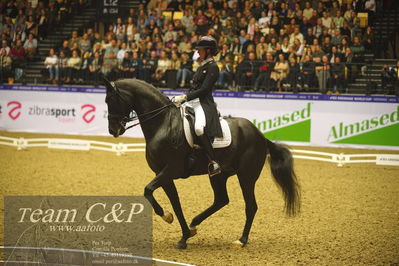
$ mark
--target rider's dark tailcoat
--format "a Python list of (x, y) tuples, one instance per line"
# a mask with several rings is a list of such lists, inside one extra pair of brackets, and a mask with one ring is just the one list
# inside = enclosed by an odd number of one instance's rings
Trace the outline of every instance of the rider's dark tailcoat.
[(206, 134), (210, 137), (222, 137), (223, 135), (219, 119), (217, 108), (212, 95), (212, 91), (214, 90), (214, 86), (219, 76), (219, 69), (215, 61), (211, 59), (197, 69), (196, 73), (194, 74), (192, 86), (187, 94), (187, 102), (199, 97), (200, 102), (205, 114), (206, 120)]

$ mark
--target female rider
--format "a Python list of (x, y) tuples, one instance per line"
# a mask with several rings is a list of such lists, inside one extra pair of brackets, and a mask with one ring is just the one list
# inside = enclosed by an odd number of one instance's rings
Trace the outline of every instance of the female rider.
[(195, 132), (200, 142), (206, 153), (209, 160), (208, 171), (210, 176), (218, 175), (221, 171), (219, 164), (215, 160), (214, 150), (212, 146), (211, 139), (223, 136), (222, 130), (220, 124), (217, 108), (212, 95), (212, 91), (219, 76), (219, 69), (213, 57), (218, 53), (217, 44), (216, 40), (210, 36), (202, 36), (196, 46), (201, 61), (201, 65), (197, 70), (193, 77), (192, 87), (189, 90), (187, 94), (176, 96), (173, 100), (174, 103), (180, 104), (187, 101), (186, 105), (190, 106), (194, 109), (195, 115)]

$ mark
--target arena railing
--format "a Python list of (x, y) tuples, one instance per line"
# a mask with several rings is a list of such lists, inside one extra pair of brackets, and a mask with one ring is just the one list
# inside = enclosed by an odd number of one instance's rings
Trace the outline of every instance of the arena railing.
[[(31, 147), (47, 147), (51, 149), (82, 150), (97, 150), (113, 152), (120, 156), (129, 152), (141, 152), (145, 151), (145, 143), (112, 143), (100, 141), (83, 140), (79, 139), (47, 138), (13, 138), (0, 136), (0, 145), (3, 145), (15, 147), (19, 150), (24, 150)], [(291, 149), (294, 158), (299, 159), (312, 160), (333, 163), (340, 167), (344, 166), (345, 164), (360, 163), (374, 163), (378, 165), (390, 165), (399, 166), (399, 154), (382, 154), (378, 153), (374, 154), (350, 154), (338, 153), (340, 154), (307, 150)]]

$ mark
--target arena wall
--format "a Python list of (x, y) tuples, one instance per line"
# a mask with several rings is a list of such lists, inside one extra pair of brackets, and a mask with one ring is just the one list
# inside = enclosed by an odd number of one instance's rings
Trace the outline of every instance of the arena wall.
[[(214, 95), (220, 112), (223, 116), (234, 116), (245, 117), (251, 121), (270, 139), (294, 145), (346, 147), (352, 147), (399, 150), (399, 140), (396, 135), (399, 130), (399, 97), (304, 94), (264, 93), (224, 91), (215, 91)], [(107, 108), (105, 102), (105, 89), (89, 87), (24, 86), (18, 85), (0, 85), (0, 130), (30, 132), (88, 135), (108, 135), (107, 122)], [(137, 126), (125, 134), (131, 137), (143, 137), (141, 129)], [(176, 90), (164, 90), (165, 94), (171, 97), (183, 93)]]

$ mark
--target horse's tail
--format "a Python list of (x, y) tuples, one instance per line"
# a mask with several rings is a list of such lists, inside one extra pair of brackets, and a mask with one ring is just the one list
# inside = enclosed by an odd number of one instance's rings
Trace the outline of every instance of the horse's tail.
[(293, 158), (291, 153), (289, 149), (285, 146), (280, 144), (274, 143), (270, 140), (266, 139), (267, 146), (270, 152), (270, 156), (269, 161), (273, 178), (281, 189), (282, 191), (285, 202), (285, 211), (288, 216), (294, 216), (299, 213), (300, 209), (300, 188), (293, 166)]

